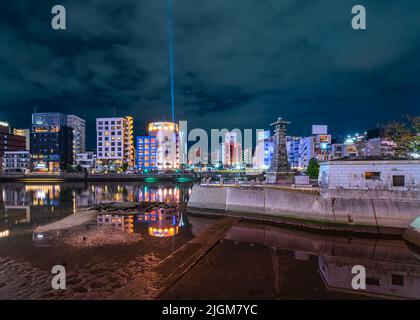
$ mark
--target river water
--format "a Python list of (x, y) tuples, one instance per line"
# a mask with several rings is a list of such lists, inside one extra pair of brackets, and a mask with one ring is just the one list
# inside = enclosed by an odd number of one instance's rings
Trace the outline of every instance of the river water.
[[(52, 234), (41, 234), (32, 231), (38, 227), (73, 215), (96, 204), (110, 202), (173, 201), (184, 203), (188, 198), (192, 185), (121, 183), (77, 183), (43, 184), (4, 183), (0, 185), (0, 299), (102, 299), (110, 297), (132, 280), (140, 278), (144, 280), (141, 297), (150, 299), (157, 290), (153, 267), (183, 245), (205, 230), (215, 222), (215, 218), (176, 213), (171, 213), (163, 219), (153, 215), (135, 216), (131, 230), (120, 230), (114, 226), (98, 230), (96, 222)], [(193, 269), (173, 286), (162, 298), (175, 299), (290, 299), (420, 298), (420, 257), (416, 249), (408, 246), (402, 239), (384, 239), (347, 237), (302, 231), (269, 224), (246, 221), (239, 221), (226, 235)], [(67, 289), (63, 291), (51, 290), (51, 267), (55, 265), (64, 265), (67, 272)], [(366, 289), (356, 290), (352, 289), (352, 268), (358, 265), (366, 269)]]

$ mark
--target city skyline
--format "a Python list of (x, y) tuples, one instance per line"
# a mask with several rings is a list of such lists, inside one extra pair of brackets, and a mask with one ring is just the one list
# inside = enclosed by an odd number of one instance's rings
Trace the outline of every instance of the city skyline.
[[(333, 135), (344, 135), (375, 127), (379, 123), (403, 119), (406, 114), (417, 114), (419, 85), (416, 79), (419, 69), (417, 57), (420, 50), (418, 42), (414, 41), (419, 36), (418, 3), (403, 1), (404, 5), (370, 0), (365, 3), (368, 13), (368, 29), (359, 32), (350, 28), (352, 1), (335, 2), (326, 0), (304, 4), (268, 2), (262, 4), (250, 0), (242, 3), (240, 8), (218, 0), (204, 5), (175, 3), (173, 23), (176, 120), (188, 120), (192, 127), (215, 128), (266, 128), (273, 117), (280, 115), (291, 120), (290, 135), (308, 135), (312, 124), (328, 124)], [(0, 117), (18, 127), (30, 127), (29, 113), (58, 111), (86, 118), (88, 148), (93, 149), (95, 133), (95, 118), (129, 114), (143, 127), (135, 127), (135, 131), (142, 135), (148, 122), (171, 119), (170, 83), (167, 44), (167, 2), (101, 1), (92, 0), (81, 4), (63, 1), (68, 13), (68, 30), (52, 31), (50, 24), (51, 0), (38, 5), (7, 3), (1, 13), (0, 36), (5, 45), (0, 53), (1, 62)], [(100, 8), (102, 14), (93, 14)]]
[[(420, 299), (420, 1), (346, 0), (246, 0), (238, 1), (116, 0), (3, 1), (0, 12), (0, 251), (0, 300), (63, 300), (110, 301), (144, 300), (134, 312), (144, 311), (158, 318), (214, 318), (227, 317), (269, 319), (288, 301)], [(95, 312), (120, 312), (121, 308), (99, 308), (95, 305)], [(293, 302), (292, 312), (300, 311)]]

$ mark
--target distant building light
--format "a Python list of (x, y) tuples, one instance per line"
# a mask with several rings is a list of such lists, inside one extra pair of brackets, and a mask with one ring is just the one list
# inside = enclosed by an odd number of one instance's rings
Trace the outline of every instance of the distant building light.
[(10, 235), (10, 231), (8, 230), (3, 230), (5, 231), (1, 231), (0, 234), (0, 238), (8, 237)]

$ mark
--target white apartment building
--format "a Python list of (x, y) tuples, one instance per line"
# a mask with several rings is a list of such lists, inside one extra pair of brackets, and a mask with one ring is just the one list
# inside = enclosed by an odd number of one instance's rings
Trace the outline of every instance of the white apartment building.
[(243, 154), (243, 160), (245, 165), (252, 167), (253, 163), (253, 152), (252, 148), (245, 148)]
[(318, 181), (321, 186), (328, 189), (347, 189), (370, 190), (394, 190), (405, 191), (409, 190), (416, 191), (420, 190), (420, 160), (381, 160), (380, 157), (361, 157), (351, 160), (336, 160), (324, 162), (320, 164), (320, 168)]
[(287, 136), (286, 139), (286, 146), (288, 157), (288, 162), (291, 169), (299, 169), (300, 149), (300, 144), (302, 137), (298, 136)]
[(170, 122), (154, 122), (149, 124), (148, 128), (149, 136), (156, 137), (157, 146), (156, 147), (156, 165), (158, 169), (175, 169), (179, 168), (180, 163), (179, 150), (179, 129), (178, 124)]
[(73, 158), (75, 159), (76, 154), (85, 152), (86, 148), (86, 127), (85, 120), (81, 118), (74, 115), (67, 115), (67, 126), (73, 129)]
[(6, 173), (25, 173), (30, 171), (30, 156), (29, 151), (5, 151), (3, 157), (3, 172)]
[(262, 131), (257, 133), (257, 142), (253, 158), (253, 169), (261, 169), (265, 170), (269, 168), (273, 156), (274, 148), (274, 138), (271, 134), (271, 132), (267, 130), (268, 131)]
[(289, 137), (286, 144), (288, 155), (288, 160), (291, 167), (301, 170), (305, 170), (307, 167), (311, 158), (316, 158), (319, 162), (326, 161), (331, 159), (332, 139), (331, 135), (327, 133), (329, 128), (325, 125), (312, 125), (312, 135), (307, 137), (299, 137), (297, 138)]
[(77, 165), (84, 169), (92, 169), (96, 167), (96, 155), (94, 152), (90, 151), (89, 152), (81, 153), (76, 154), (75, 161)]
[(130, 115), (125, 117), (99, 118), (96, 119), (97, 142), (97, 165), (98, 169), (105, 169), (113, 170), (119, 168), (124, 164), (127, 164), (128, 168), (134, 167), (134, 153), (133, 130), (133, 119)]

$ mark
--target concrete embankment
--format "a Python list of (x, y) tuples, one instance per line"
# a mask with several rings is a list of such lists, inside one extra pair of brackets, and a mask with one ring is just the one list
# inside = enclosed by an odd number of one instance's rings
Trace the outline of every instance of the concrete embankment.
[(318, 189), (268, 186), (204, 186), (195, 185), (190, 196), (188, 207), (189, 211), (199, 213), (215, 213), (247, 217), (252, 219), (277, 221), (300, 226), (307, 226), (319, 229), (345, 230), (355, 232), (364, 232), (382, 234), (402, 234), (409, 225), (420, 213), (420, 192), (393, 192), (392, 194), (382, 191), (342, 190), (322, 192)]

